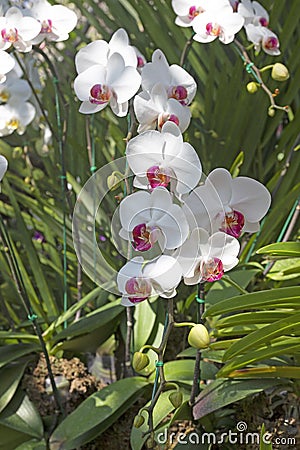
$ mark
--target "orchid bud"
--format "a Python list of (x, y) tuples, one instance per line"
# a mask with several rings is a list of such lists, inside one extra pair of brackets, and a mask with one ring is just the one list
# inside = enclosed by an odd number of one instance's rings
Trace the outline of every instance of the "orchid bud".
[(182, 392), (178, 391), (171, 393), (168, 398), (171, 403), (176, 409), (180, 407), (182, 403), (183, 399), (183, 397)]
[(133, 424), (135, 428), (140, 428), (143, 424), (145, 420), (145, 418), (141, 415), (139, 414), (135, 416)]
[(270, 117), (274, 117), (275, 115), (275, 109), (273, 107), (269, 107), (268, 110), (268, 114)]
[(132, 366), (135, 371), (138, 372), (142, 371), (143, 369), (149, 365), (150, 361), (148, 355), (141, 352), (135, 352), (133, 356), (132, 362)]
[(258, 89), (257, 83), (253, 82), (249, 82), (246, 87), (248, 92), (251, 94), (257, 93)]
[(281, 63), (275, 63), (272, 69), (271, 75), (274, 80), (279, 81), (285, 81), (290, 77), (289, 72), (286, 66)]
[(108, 189), (113, 191), (119, 188), (121, 182), (123, 178), (121, 173), (116, 171), (115, 170), (112, 174), (107, 177), (107, 185)]
[(210, 338), (206, 327), (202, 324), (197, 324), (191, 329), (189, 334), (188, 337), (188, 343), (193, 347), (197, 349), (204, 349), (208, 347), (210, 342)]

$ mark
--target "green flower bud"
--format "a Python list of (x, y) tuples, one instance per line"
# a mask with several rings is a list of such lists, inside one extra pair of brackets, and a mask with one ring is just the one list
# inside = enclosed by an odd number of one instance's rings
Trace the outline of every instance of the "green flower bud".
[(275, 109), (273, 107), (269, 107), (268, 110), (268, 114), (270, 117), (274, 117), (275, 115)]
[(132, 366), (135, 371), (138, 372), (142, 371), (143, 369), (149, 365), (150, 361), (148, 355), (141, 352), (135, 352), (133, 356), (132, 362)]
[(290, 77), (289, 72), (286, 66), (281, 63), (275, 63), (272, 69), (271, 75), (274, 80), (279, 81), (285, 81)]
[(122, 180), (122, 175), (120, 172), (114, 171), (112, 174), (107, 177), (107, 185), (108, 189), (113, 191), (119, 188)]
[(208, 332), (206, 328), (203, 324), (197, 324), (191, 329), (189, 334), (188, 337), (188, 343), (193, 347), (197, 349), (204, 349), (208, 347), (210, 342), (210, 338)]
[(248, 92), (252, 94), (256, 93), (258, 90), (258, 88), (257, 83), (253, 82), (249, 82), (246, 87)]
[(155, 441), (154, 441), (153, 437), (150, 437), (146, 442), (146, 448), (149, 449), (153, 449), (154, 445), (155, 445)]
[(135, 428), (140, 428), (143, 424), (145, 422), (145, 418), (141, 415), (139, 414), (135, 416), (133, 425), (134, 425)]
[(183, 399), (183, 397), (182, 392), (178, 391), (174, 392), (172, 392), (169, 396), (169, 400), (174, 407), (175, 408), (179, 408), (181, 406)]

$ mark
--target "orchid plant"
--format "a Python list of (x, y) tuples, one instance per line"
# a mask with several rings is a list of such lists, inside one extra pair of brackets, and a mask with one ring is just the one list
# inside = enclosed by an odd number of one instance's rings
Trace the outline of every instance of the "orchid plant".
[[(103, 39), (96, 39), (78, 51), (75, 57), (76, 77), (72, 85), (77, 101), (81, 102), (79, 112), (89, 118), (100, 112), (131, 120), (131, 127), (126, 138), (126, 170), (115, 183), (124, 183), (124, 191), (116, 204), (116, 219), (113, 232), (127, 245), (127, 254), (123, 265), (115, 276), (115, 286), (121, 297), (121, 305), (126, 308), (128, 320), (127, 345), (131, 338), (130, 320), (133, 308), (139, 308), (142, 301), (149, 304), (159, 297), (166, 305), (168, 320), (160, 347), (151, 347), (157, 354), (158, 362), (156, 375), (160, 380), (159, 388), (156, 379), (150, 406), (143, 409), (148, 412), (148, 430), (145, 435), (154, 437), (153, 410), (160, 395), (168, 383), (164, 376), (163, 359), (167, 340), (174, 322), (173, 311), (173, 300), (181, 283), (187, 286), (197, 286), (197, 299), (201, 307), (198, 311), (198, 323), (177, 323), (173, 326), (191, 327), (189, 340), (197, 350), (195, 373), (199, 370), (201, 351), (209, 345), (209, 334), (203, 318), (206, 284), (221, 280), (226, 273), (238, 265), (241, 248), (240, 237), (259, 232), (261, 222), (268, 212), (271, 204), (271, 193), (259, 180), (244, 176), (234, 176), (225, 168), (219, 166), (206, 175), (201, 158), (201, 146), (192, 146), (185, 132), (193, 120), (193, 102), (197, 95), (197, 84), (194, 76), (187, 71), (184, 63), (190, 46), (210, 43), (218, 39), (222, 45), (230, 45), (237, 50), (248, 71), (254, 78), (255, 89), (262, 88), (270, 99), (269, 114), (277, 109), (290, 112), (289, 107), (276, 105), (275, 95), (262, 80), (263, 69), (258, 69), (236, 36), (244, 28), (245, 37), (258, 55), (261, 50), (272, 57), (280, 54), (278, 37), (269, 27), (269, 12), (255, 0), (172, 0), (175, 25), (190, 29), (192, 34), (182, 54), (180, 64), (169, 64), (167, 57), (160, 48), (154, 49), (149, 62), (139, 50), (131, 45), (127, 30), (120, 28), (114, 32), (108, 42)], [(52, 127), (46, 111), (42, 109), (38, 91), (44, 88), (34, 62), (28, 63), (34, 51), (41, 52), (49, 42), (60, 43), (68, 39), (77, 22), (77, 16), (73, 10), (61, 5), (52, 5), (46, 0), (36, 0), (23, 7), (7, 5), (0, 18), (0, 137), (24, 133), (29, 125), (34, 123), (44, 130), (44, 144), (52, 139)], [(281, 63), (271, 74), (274, 79), (286, 80), (290, 74)], [(195, 375), (190, 400), (192, 407), (199, 392), (199, 382)], [(7, 171), (7, 160), (0, 155), (0, 182)], [(142, 371), (148, 364), (132, 365), (136, 371)], [(73, 230), (75, 236), (78, 230), (74, 219)], [(29, 54), (26, 62), (19, 54)], [(137, 353), (145, 355), (143, 346)], [(66, 186), (66, 173), (61, 176)], [(31, 66), (31, 76), (26, 75)], [(62, 143), (59, 132), (58, 143)], [(36, 76), (38, 87), (33, 81)]]

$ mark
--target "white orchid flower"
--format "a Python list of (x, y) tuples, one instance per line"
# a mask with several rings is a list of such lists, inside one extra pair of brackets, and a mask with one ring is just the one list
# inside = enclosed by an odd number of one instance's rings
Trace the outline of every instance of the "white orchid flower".
[(185, 284), (190, 285), (194, 285), (200, 282), (212, 282), (221, 279), (225, 272), (228, 271), (238, 264), (238, 255), (240, 247), (239, 243), (237, 239), (222, 232), (217, 232), (209, 236), (208, 232), (201, 228), (195, 228), (192, 232), (190, 236), (182, 246), (172, 255), (179, 263), (182, 269)]
[(136, 68), (138, 63), (138, 60), (136, 52), (133, 46), (129, 45), (129, 39), (126, 31), (122, 28), (119, 28), (112, 36), (109, 42), (102, 40), (97, 40), (92, 42), (85, 47), (79, 50), (75, 58), (75, 64), (77, 73), (80, 73), (94, 65), (102, 65), (106, 66), (109, 59), (114, 53), (120, 54), (125, 62), (125, 66), (130, 66)]
[(81, 113), (88, 114), (97, 112), (103, 109), (109, 104), (112, 110), (117, 116), (122, 117), (127, 114), (128, 106), (128, 100), (133, 97), (139, 88), (141, 78), (139, 73), (134, 67), (126, 66), (123, 58), (119, 53), (115, 53), (108, 59), (107, 66), (101, 65), (95, 65), (90, 67), (83, 72), (79, 73), (74, 82), (74, 89), (78, 98), (83, 102), (79, 110)]
[(122, 228), (119, 233), (122, 238), (131, 241), (135, 250), (140, 251), (146, 251), (152, 248), (157, 241), (162, 249), (174, 249), (182, 245), (189, 233), (189, 227), (184, 212), (180, 206), (172, 202), (172, 196), (166, 188), (162, 187), (157, 187), (151, 193), (143, 191), (136, 192), (126, 197), (120, 204), (119, 213)]
[(119, 272), (117, 278), (118, 289), (122, 294), (122, 299), (121, 304), (125, 306), (133, 306), (138, 303), (151, 297), (159, 295), (164, 298), (173, 298), (176, 294), (176, 288), (180, 282), (182, 277), (182, 270), (178, 262), (170, 256), (163, 255), (154, 261), (146, 264), (145, 265), (143, 257), (135, 257), (125, 264)]
[(13, 57), (3, 50), (0, 50), (0, 84), (6, 81), (6, 74), (8, 73), (14, 68), (15, 64), (15, 60)]
[(177, 100), (183, 105), (189, 105), (192, 101), (196, 93), (197, 86), (195, 81), (189, 73), (181, 67), (175, 64), (169, 66), (167, 59), (161, 50), (158, 49), (154, 51), (152, 58), (152, 62), (147, 63), (143, 68), (142, 73), (142, 89), (150, 92), (154, 85), (160, 83), (165, 87), (168, 97), (169, 98), (173, 98)]
[(15, 75), (11, 76), (8, 75), (6, 81), (0, 85), (0, 103), (15, 102), (21, 101), (24, 102), (30, 98), (31, 94), (31, 89), (27, 81), (16, 77)]
[(0, 194), (1, 192), (1, 182), (7, 170), (8, 166), (8, 162), (6, 158), (4, 156), (0, 155)]
[(75, 27), (77, 23), (77, 17), (74, 11), (62, 5), (52, 5), (46, 0), (35, 0), (31, 8), (28, 9), (26, 13), (27, 14), (35, 19), (42, 25), (39, 34), (31, 41), (35, 44), (38, 44), (44, 40), (59, 42), (69, 39), (69, 34)]
[(245, 21), (245, 27), (250, 23), (254, 25), (260, 25), (268, 28), (269, 22), (269, 15), (265, 8), (256, 1), (246, 0), (241, 0), (241, 3), (239, 3), (237, 11), (244, 17)]
[(192, 25), (195, 32), (193, 39), (202, 43), (207, 43), (211, 42), (217, 38), (224, 44), (228, 44), (232, 42), (236, 33), (244, 26), (244, 18), (238, 13), (233, 12), (231, 5), (228, 3), (227, 5), (219, 7), (219, 8), (206, 11), (196, 17), (193, 21)]
[(259, 222), (267, 213), (271, 203), (271, 195), (265, 186), (252, 178), (240, 176), (233, 179), (227, 169), (219, 168), (212, 171), (208, 176), (204, 185), (199, 186), (190, 193), (185, 202), (184, 209), (191, 227), (202, 227), (211, 232), (219, 230), (237, 238), (244, 232), (257, 232), (260, 226)]
[(172, 0), (172, 6), (174, 11), (177, 15), (175, 21), (176, 25), (183, 27), (187, 27), (192, 26), (195, 18), (206, 11), (216, 9), (229, 4), (227, 0)]
[(279, 41), (277, 35), (267, 28), (262, 26), (256, 26), (252, 24), (248, 24), (245, 28), (247, 37), (249, 41), (253, 43), (256, 51), (258, 51), (262, 48), (264, 52), (270, 55), (276, 56), (280, 54), (279, 45), (280, 47)]
[(9, 48), (12, 44), (19, 52), (27, 52), (31, 50), (32, 46), (32, 41), (39, 33), (41, 29), (41, 24), (35, 19), (31, 17), (25, 17), (20, 9), (16, 7), (10, 7), (7, 11), (4, 17), (0, 17), (0, 49), (5, 50)]
[(152, 88), (151, 92), (143, 91), (134, 97), (134, 109), (136, 117), (139, 123), (138, 132), (141, 133), (144, 131), (158, 128), (160, 131), (165, 122), (170, 121), (175, 123), (180, 129), (182, 133), (187, 129), (190, 122), (191, 116), (190, 109), (173, 98), (169, 98), (163, 84), (159, 83)]
[(129, 141), (126, 151), (126, 155), (129, 166), (135, 175), (133, 186), (144, 189), (153, 189), (159, 186), (168, 187), (170, 183), (171, 191), (175, 193), (178, 197), (191, 191), (198, 183), (201, 177), (202, 170), (199, 158), (195, 150), (189, 143), (183, 142), (182, 134), (176, 124), (169, 121), (163, 125), (161, 132), (153, 130), (144, 132)]
[(0, 136), (6, 136), (11, 134), (15, 131), (20, 135), (24, 133), (27, 125), (32, 122), (35, 116), (36, 111), (34, 106), (30, 103), (25, 101), (21, 101), (14, 99), (5, 104), (0, 106)]

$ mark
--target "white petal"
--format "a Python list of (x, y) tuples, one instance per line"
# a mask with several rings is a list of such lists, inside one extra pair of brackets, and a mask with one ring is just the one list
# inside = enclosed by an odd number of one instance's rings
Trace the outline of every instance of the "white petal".
[(180, 282), (182, 276), (182, 272), (181, 268), (179, 264), (175, 259), (170, 256), (162, 255), (154, 262), (147, 264), (146, 265), (143, 270), (143, 275), (148, 278), (155, 282), (155, 289), (159, 294), (170, 291), (177, 287)]
[[(147, 129), (155, 129), (155, 123), (157, 119), (159, 113), (155, 105), (151, 99), (149, 94), (145, 91), (144, 91), (134, 97), (134, 111), (137, 119), (139, 123), (145, 126), (148, 125), (150, 128)], [(140, 128), (139, 132), (143, 132)]]
[(117, 96), (118, 103), (123, 103), (127, 101), (133, 97), (140, 87), (141, 77), (137, 70), (135, 68), (128, 66), (123, 71), (121, 75), (113, 81), (108, 80), (108, 82), (112, 87), (114, 91)]
[(113, 112), (119, 117), (124, 117), (127, 115), (128, 109), (128, 102), (119, 103), (113, 98), (111, 98), (110, 102), (110, 106)]
[(80, 73), (75, 79), (74, 82), (74, 90), (77, 96), (81, 101), (85, 101), (89, 100), (90, 96), (90, 91), (93, 86), (97, 84), (106, 84), (106, 70), (104, 66), (100, 65), (95, 65)]
[(103, 40), (97, 40), (92, 42), (85, 47), (79, 50), (75, 58), (75, 63), (77, 72), (80, 73), (84, 71), (90, 67), (94, 65), (101, 65), (106, 66), (107, 62), (107, 56), (109, 49), (108, 43)]
[(18, 31), (21, 37), (24, 41), (29, 41), (35, 38), (39, 33), (41, 29), (41, 24), (36, 20), (30, 17), (23, 17), (21, 21), (19, 22), (18, 27)]
[(189, 232), (189, 228), (183, 209), (178, 205), (172, 205), (165, 214), (161, 215), (156, 221), (157, 224), (163, 233), (166, 239), (165, 244), (165, 249), (174, 249), (180, 247), (184, 243), (187, 238)]
[(0, 155), (0, 181), (2, 180), (7, 170), (8, 164), (7, 160), (4, 156)]
[(232, 178), (230, 172), (225, 169), (221, 168), (217, 168), (210, 173), (207, 178), (206, 182), (209, 186), (210, 183), (219, 196), (221, 201), (223, 205), (228, 205), (230, 201), (232, 194)]
[(135, 226), (142, 223), (146, 223), (150, 221), (150, 195), (148, 192), (144, 192), (140, 191), (130, 195), (124, 198), (120, 204), (119, 211), (120, 218), (121, 224), (124, 229), (128, 231), (132, 231)]
[(155, 84), (160, 83), (167, 87), (170, 85), (171, 78), (169, 70), (169, 66), (167, 60), (165, 56), (161, 50), (158, 49), (153, 52), (152, 58), (152, 62), (148, 63), (143, 67), (142, 72), (142, 88), (145, 90), (150, 91)]
[(118, 273), (117, 278), (117, 282), (118, 288), (121, 293), (126, 293), (125, 286), (127, 281), (131, 278), (140, 276), (142, 272), (142, 266), (145, 260), (141, 257), (135, 257), (129, 261), (122, 267)]
[(164, 141), (163, 137), (160, 132), (152, 130), (143, 133), (130, 140), (127, 146), (126, 153), (128, 163), (131, 169), (135, 174), (140, 176), (145, 175), (148, 169), (154, 165), (160, 164), (162, 161), (162, 150), (164, 145)]
[(150, 204), (151, 208), (151, 218), (155, 223), (171, 208), (172, 204), (172, 197), (170, 193), (166, 188), (159, 186), (152, 191), (151, 196)]
[(225, 233), (221, 232), (216, 232), (210, 237), (208, 241), (209, 247), (209, 257), (215, 257), (219, 258), (222, 262), (225, 271), (230, 269), (236, 265), (238, 261), (237, 258), (239, 252), (240, 246), (239, 241), (235, 238)]
[(94, 104), (87, 100), (88, 101), (83, 101), (79, 109), (79, 112), (83, 114), (92, 114), (98, 112), (102, 110), (106, 107), (108, 103), (104, 103), (100, 105)]
[(232, 180), (232, 198), (230, 203), (232, 208), (242, 213), (249, 222), (259, 222), (267, 213), (271, 203), (271, 195), (265, 186), (256, 180), (246, 177), (238, 177)]
[(172, 160), (171, 167), (175, 174), (177, 181), (176, 188), (176, 192), (180, 195), (187, 193), (193, 189), (197, 185), (200, 180), (202, 172), (201, 162), (196, 152), (192, 146), (188, 143), (184, 143), (181, 147), (181, 151), (178, 155), (178, 157)]

